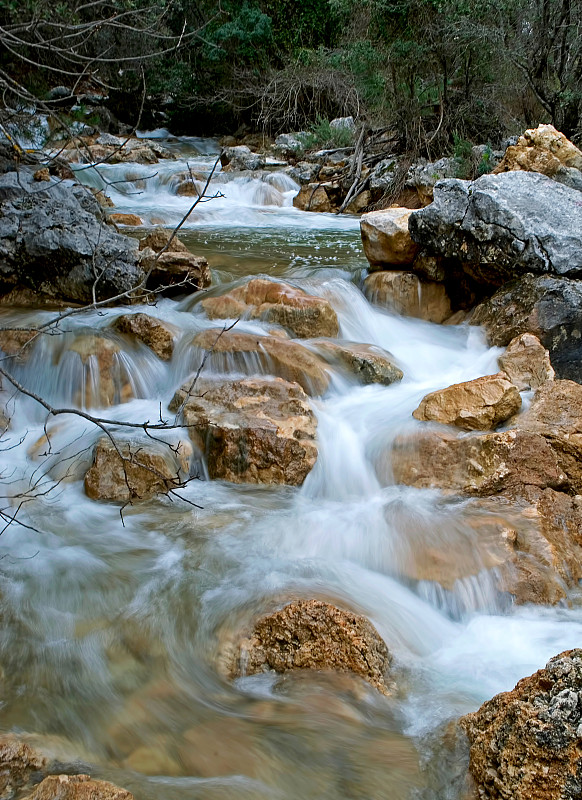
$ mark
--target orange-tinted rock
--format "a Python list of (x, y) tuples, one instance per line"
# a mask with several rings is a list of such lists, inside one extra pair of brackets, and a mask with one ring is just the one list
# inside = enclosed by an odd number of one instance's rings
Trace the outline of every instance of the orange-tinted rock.
[(175, 394), (169, 409), (178, 412), (189, 427), (190, 434), (205, 452), (210, 477), (240, 483), (280, 484), (301, 485), (314, 465), (317, 457), (317, 447), (315, 442), (316, 420), (307, 397), (299, 385), (279, 379), (220, 380), (200, 379), (193, 385), (188, 383)]
[(172, 233), (164, 229), (158, 229), (140, 240), (141, 260), (142, 265), (149, 274), (146, 286), (151, 290), (163, 290), (164, 294), (186, 293), (191, 291), (208, 287), (211, 282), (211, 276), (207, 261), (204, 257), (196, 256), (176, 237), (172, 237)]
[(239, 657), (234, 669), (234, 675), (249, 675), (272, 670), (279, 672), (298, 669), (323, 670), (333, 670), (358, 674), (383, 693), (388, 693), (389, 689), (386, 679), (391, 660), (387, 647), (371, 623), (363, 617), (318, 600), (298, 601), (289, 604), (282, 609), (264, 617), (257, 622), (250, 637), (241, 642)]
[(506, 377), (502, 372), (498, 374), (486, 376), (470, 381), (450, 386), (444, 389), (433, 392), (425, 396), (413, 414), (416, 419), (454, 425), (465, 430), (491, 430), (517, 413), (521, 407), (521, 398), (518, 390)]
[(140, 217), (135, 214), (129, 213), (116, 213), (109, 214), (109, 220), (119, 225), (122, 225), (135, 227), (143, 225), (143, 221)]
[(494, 171), (496, 173), (519, 170), (536, 172), (553, 177), (561, 167), (572, 167), (578, 170), (582, 169), (582, 152), (560, 132), (551, 125), (547, 124), (540, 124), (537, 129), (529, 129), (519, 138), (516, 145), (508, 147), (502, 160)]
[(333, 205), (324, 187), (319, 184), (308, 184), (301, 187), (298, 194), (294, 197), (293, 202), (294, 207), (304, 211), (319, 212), (329, 213), (333, 211)]
[(361, 218), (360, 225), (364, 252), (370, 264), (376, 267), (386, 267), (408, 265), (412, 263), (419, 247), (412, 239), (408, 230), (408, 220), (411, 213), (411, 209), (398, 207), (365, 213)]
[(128, 791), (108, 782), (104, 781), (91, 779), (89, 775), (82, 774), (78, 775), (52, 775), (46, 778), (41, 782), (26, 800), (134, 800), (134, 796)]
[(86, 407), (102, 407), (129, 401), (133, 396), (133, 389), (127, 375), (120, 368), (120, 362), (118, 356), (120, 349), (119, 345), (112, 340), (105, 337), (92, 334), (81, 334), (68, 346), (68, 351), (77, 353), (84, 367), (83, 384), (79, 390), (78, 403)]
[(364, 281), (364, 293), (371, 302), (389, 309), (405, 316), (409, 316), (437, 323), (443, 323), (452, 314), (451, 303), (444, 285), (437, 282), (422, 280), (412, 272), (395, 271), (391, 270), (371, 273)]
[(119, 441), (116, 448), (109, 438), (101, 438), (95, 447), (93, 455), (93, 463), (85, 476), (85, 492), (91, 499), (124, 502), (149, 499), (158, 494), (165, 494), (181, 485), (180, 468), (173, 451), (168, 447), (162, 451), (163, 445), (155, 446), (151, 444), (133, 443)]
[(327, 300), (319, 297), (309, 295), (302, 290), (288, 284), (257, 278), (224, 294), (202, 300), (202, 306), (210, 319), (248, 317), (278, 324), (289, 329), (298, 338), (324, 337), (334, 337), (338, 335), (339, 327), (337, 315)]
[(520, 680), (512, 691), (502, 693), (482, 705), (479, 710), (461, 718), (460, 723), (468, 736), (470, 747), (470, 770), (482, 800), (579, 800), (581, 791), (580, 784), (582, 705), (582, 649), (567, 651), (551, 659), (545, 667), (529, 677)]
[(148, 347), (161, 359), (167, 361), (171, 359), (174, 348), (174, 340), (175, 334), (172, 328), (159, 320), (143, 313), (125, 315), (118, 317), (113, 326), (119, 332), (133, 337), (144, 343)]
[[(224, 331), (215, 328), (199, 332), (192, 341), (192, 345), (210, 353), (210, 359), (214, 358), (230, 367), (245, 371), (256, 372), (258, 366), (266, 374), (273, 375), (297, 383), (309, 394), (323, 394), (329, 385), (329, 375), (324, 361), (314, 353), (295, 341), (269, 336), (260, 336), (232, 331)], [(224, 358), (231, 359), (224, 363)]]
[(546, 382), (554, 379), (555, 374), (550, 362), (549, 353), (543, 346), (537, 337), (530, 333), (525, 333), (512, 339), (506, 350), (498, 359), (499, 366), (507, 375), (510, 380), (519, 390), (536, 389)]
[(10, 798), (16, 795), (19, 789), (27, 785), (33, 775), (45, 769), (47, 764), (47, 758), (36, 751), (18, 737), (12, 734), (0, 735), (0, 798)]
[(0, 330), (0, 350), (7, 356), (11, 356), (7, 363), (21, 363), (27, 360), (32, 352), (33, 346), (33, 341), (39, 337), (39, 332), (32, 330), (7, 330)]

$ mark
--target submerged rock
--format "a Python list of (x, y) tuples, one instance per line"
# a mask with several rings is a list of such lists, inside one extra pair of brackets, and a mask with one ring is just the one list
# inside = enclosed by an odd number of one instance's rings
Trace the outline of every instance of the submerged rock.
[(81, 334), (57, 357), (60, 363), (67, 353), (77, 353), (83, 366), (82, 382), (75, 399), (78, 404), (85, 407), (105, 407), (128, 401), (134, 397), (133, 387), (119, 357), (121, 349), (118, 343), (106, 337), (93, 334)]
[(359, 675), (384, 694), (390, 693), (386, 676), (392, 659), (384, 642), (368, 620), (352, 612), (341, 610), (330, 604), (318, 600), (298, 601), (289, 604), (282, 609), (264, 617), (257, 622), (250, 637), (241, 642), (238, 661), (234, 669), (234, 676), (255, 674), (272, 670), (279, 672), (298, 669), (329, 670), (354, 673)]
[(301, 485), (315, 464), (317, 453), (315, 439), (317, 422), (304, 391), (299, 385), (278, 378), (272, 379), (249, 378), (236, 380), (220, 380), (200, 379), (194, 384), (186, 384), (175, 394), (169, 409), (178, 413), (189, 428), (190, 435), (205, 453), (210, 478), (227, 480), (236, 483), (282, 484)]
[(538, 337), (544, 347), (548, 349), (553, 367), (558, 377), (582, 382), (582, 281), (528, 274), (503, 286), (488, 300), (476, 307), (470, 319), (471, 324), (481, 325), (485, 328), (490, 345), (505, 346), (514, 338), (524, 333), (531, 333)]
[(89, 775), (81, 774), (77, 775), (52, 775), (44, 779), (26, 800), (134, 800), (134, 796), (128, 791), (106, 781), (91, 779)]
[(377, 346), (342, 341), (341, 343), (317, 340), (312, 343), (327, 361), (333, 364), (338, 364), (357, 377), (362, 384), (376, 384), (389, 385), (402, 379), (404, 373), (395, 363), (390, 353)]
[(285, 283), (260, 278), (256, 278), (223, 294), (202, 300), (201, 305), (210, 319), (219, 319), (245, 317), (278, 324), (289, 329), (298, 338), (324, 337), (334, 337), (338, 335), (339, 325), (337, 314), (326, 299), (307, 294), (302, 290)]
[(498, 695), (486, 703), (477, 711), (461, 718), (460, 723), (468, 736), (470, 747), (470, 770), (479, 791), (479, 796), (487, 800), (533, 800), (578, 800), (582, 792), (582, 779), (580, 769), (580, 737), (582, 730), (582, 650), (576, 649), (561, 653), (550, 660), (545, 668), (518, 682), (513, 690)]
[(528, 389), (537, 389), (546, 382), (554, 379), (555, 374), (550, 362), (549, 353), (543, 346), (537, 337), (529, 333), (525, 333), (511, 340), (505, 352), (499, 357), (498, 362), (500, 368), (520, 391)]
[(192, 341), (192, 345), (210, 353), (211, 357), (224, 363), (224, 356), (231, 356), (231, 363), (226, 365), (245, 372), (262, 370), (265, 374), (273, 375), (299, 384), (307, 393), (317, 395), (324, 394), (329, 384), (329, 375), (326, 363), (314, 353), (295, 341), (273, 336), (258, 336), (251, 334), (233, 332), (214, 328), (200, 332)]
[(451, 302), (444, 285), (433, 281), (421, 280), (414, 272), (390, 271), (373, 272), (364, 280), (364, 293), (371, 302), (389, 309), (405, 316), (409, 316), (435, 323), (442, 323), (452, 315)]
[(181, 474), (183, 474), (174, 449), (183, 457), (190, 448), (185, 442), (180, 442), (172, 449), (159, 443), (152, 443), (117, 441), (116, 445), (108, 438), (101, 438), (95, 447), (93, 455), (93, 463), (85, 476), (85, 492), (91, 499), (124, 502), (149, 499), (158, 494), (165, 494), (182, 485)]
[(517, 413), (521, 407), (521, 398), (518, 390), (503, 373), (498, 373), (448, 387), (431, 393), (425, 396), (413, 414), (416, 419), (451, 424), (466, 430), (491, 430)]
[(167, 361), (171, 359), (173, 354), (175, 333), (172, 328), (158, 319), (142, 313), (119, 316), (113, 324), (113, 328), (120, 333), (128, 335), (142, 342), (148, 347), (162, 360)]
[(360, 226), (364, 252), (371, 265), (376, 268), (388, 268), (394, 265), (398, 266), (411, 264), (418, 250), (418, 246), (412, 239), (409, 233), (408, 226), (411, 210), (406, 208), (391, 208), (380, 211), (372, 211), (361, 216)]
[(469, 275), (482, 284), (494, 287), (527, 272), (574, 277), (582, 275), (582, 220), (580, 216), (580, 193), (537, 173), (507, 172), (495, 175), (485, 175), (474, 181), (444, 180), (436, 185), (432, 204), (410, 215), (409, 228), (414, 241), (430, 250), (433, 254), (458, 260)]

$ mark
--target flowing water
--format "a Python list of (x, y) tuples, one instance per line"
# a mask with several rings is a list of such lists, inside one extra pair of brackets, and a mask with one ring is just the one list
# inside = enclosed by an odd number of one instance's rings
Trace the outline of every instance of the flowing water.
[[(2, 611), (2, 729), (32, 732), (88, 763), (93, 774), (113, 780), (143, 798), (245, 798), (391, 800), (410, 798), (460, 798), (466, 754), (443, 749), (445, 725), (536, 669), (561, 650), (580, 644), (582, 615), (577, 608), (514, 607), (496, 588), (494, 572), (479, 564), (475, 515), (487, 522), (487, 512), (439, 493), (393, 485), (389, 446), (395, 435), (418, 425), (410, 414), (427, 391), (497, 371), (498, 349), (488, 348), (477, 328), (439, 326), (403, 318), (371, 306), (358, 288), (365, 265), (356, 218), (302, 213), (291, 207), (296, 186), (282, 173), (235, 177), (219, 173), (210, 190), (224, 195), (197, 207), (180, 234), (193, 251), (209, 258), (215, 283), (223, 287), (249, 274), (279, 276), (329, 300), (340, 317), (340, 338), (381, 346), (392, 353), (404, 372), (403, 382), (388, 387), (359, 385), (334, 373), (327, 394), (312, 401), (318, 420), (319, 460), (301, 488), (236, 485), (206, 479), (202, 460), (192, 468), (200, 477), (179, 491), (184, 500), (166, 498), (126, 508), (87, 499), (81, 481), (100, 431), (82, 418), (60, 417), (45, 425), (45, 414), (33, 400), (11, 400), (12, 428), (1, 443), (4, 494), (13, 496), (23, 525), (11, 524), (0, 537)], [(68, 318), (60, 336), (43, 337), (14, 371), (27, 386), (54, 403), (96, 406), (106, 394), (114, 405), (100, 410), (101, 416), (134, 422), (156, 420), (198, 363), (187, 346), (194, 333), (209, 326), (195, 295), (180, 301), (164, 299), (145, 311), (174, 325), (184, 335), (171, 362), (162, 363), (149, 351), (105, 331), (120, 309)], [(386, 698), (354, 677), (303, 673), (224, 680), (220, 667), (237, 637), (256, 617), (297, 597), (325, 599), (368, 616), (394, 653), (395, 695)], [(216, 143), (192, 139), (170, 142), (182, 159), (150, 167), (123, 165), (99, 168), (118, 210), (138, 213), (147, 224), (176, 225), (193, 201), (174, 194), (175, 174), (189, 169), (205, 177), (215, 161)], [(83, 358), (78, 342), (100, 334), (119, 345), (107, 388), (95, 357)], [(436, 549), (446, 555), (440, 569), (451, 578), (444, 589), (417, 566), (422, 554)], [(49, 312), (4, 312), (3, 320), (27, 324), (47, 319)], [(83, 168), (78, 176), (93, 187), (104, 183), (93, 168)], [(267, 333), (262, 323), (241, 321), (236, 329)]]

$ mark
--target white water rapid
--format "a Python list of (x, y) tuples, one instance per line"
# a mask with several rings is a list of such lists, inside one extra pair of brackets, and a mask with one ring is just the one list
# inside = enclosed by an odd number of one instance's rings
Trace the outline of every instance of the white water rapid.
[[(283, 172), (239, 177), (219, 173), (210, 188), (224, 196), (198, 206), (180, 235), (194, 253), (207, 256), (220, 289), (251, 273), (280, 277), (329, 300), (340, 318), (340, 339), (378, 345), (392, 353), (405, 374), (401, 384), (362, 387), (335, 373), (326, 394), (312, 401), (318, 420), (319, 460), (301, 488), (237, 485), (204, 479), (204, 470), (179, 493), (197, 506), (166, 498), (127, 508), (87, 499), (82, 479), (100, 431), (83, 419), (61, 416), (44, 427), (46, 415), (33, 400), (12, 399), (13, 424), (2, 444), (3, 494), (13, 495), (22, 525), (11, 524), (0, 537), (3, 623), (1, 631), (2, 727), (73, 742), (93, 772), (133, 791), (139, 800), (242, 798), (396, 800), (458, 800), (463, 760), (441, 758), (440, 732), (446, 722), (468, 712), (582, 640), (582, 614), (578, 607), (516, 607), (496, 589), (491, 571), (475, 569), (446, 588), (417, 574), (410, 566), (417, 553), (435, 548), (447, 554), (445, 569), (462, 559), (479, 560), (468, 504), (436, 492), (393, 485), (389, 453), (393, 437), (419, 424), (410, 415), (426, 392), (497, 371), (497, 349), (487, 347), (478, 328), (435, 325), (400, 317), (370, 305), (358, 287), (365, 264), (356, 217), (301, 213), (291, 205), (297, 187)], [(303, 674), (224, 681), (217, 666), (226, 645), (247, 622), (291, 597), (326, 599), (362, 613), (373, 622), (393, 654), (398, 690), (392, 699), (346, 678)], [(177, 224), (193, 200), (175, 195), (176, 173), (209, 174), (218, 149), (212, 140), (184, 139), (165, 142), (181, 156), (150, 167), (126, 164), (98, 168), (113, 185), (107, 190), (119, 210), (138, 214), (147, 226)], [(123, 308), (68, 318), (62, 336), (44, 337), (14, 370), (24, 384), (56, 404), (94, 405), (99, 395), (99, 365), (70, 348), (82, 336), (103, 332)], [(114, 406), (97, 409), (102, 417), (131, 421), (156, 420), (198, 363), (183, 343), (169, 363), (109, 332), (122, 349), (116, 354)], [(143, 311), (175, 325), (186, 344), (195, 332), (224, 321), (209, 322), (195, 295), (179, 301), (164, 299)], [(2, 322), (24, 326), (50, 318), (50, 312), (2, 312)], [(94, 168), (81, 168), (77, 177), (91, 186), (105, 185)], [(268, 325), (242, 321), (236, 330), (267, 333)], [(133, 399), (119, 403), (126, 385)]]

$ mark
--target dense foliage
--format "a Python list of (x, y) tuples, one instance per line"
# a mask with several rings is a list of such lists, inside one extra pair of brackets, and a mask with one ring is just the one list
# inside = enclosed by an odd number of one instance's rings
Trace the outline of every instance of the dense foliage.
[[(148, 96), (145, 113), (163, 109), (176, 130), (192, 132), (235, 131), (240, 128), (276, 132), (311, 128), (319, 120), (350, 114), (375, 126), (397, 129), (404, 148), (435, 155), (463, 140), (494, 143), (504, 136), (541, 121), (552, 122), (575, 140), (580, 133), (582, 58), (582, 0), (242, 0), (95, 0), (91, 2), (63, 0), (55, 6), (43, 0), (0, 0), (1, 65), (5, 72), (22, 80), (32, 92), (40, 93), (54, 83), (74, 84), (73, 72), (103, 83), (118, 100), (115, 110), (133, 121), (138, 113), (137, 88), (145, 80)], [(71, 37), (71, 30), (99, 20), (107, 22), (84, 39)], [(68, 33), (63, 47), (55, 46)]]

